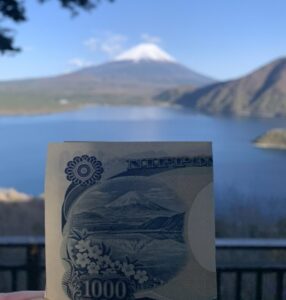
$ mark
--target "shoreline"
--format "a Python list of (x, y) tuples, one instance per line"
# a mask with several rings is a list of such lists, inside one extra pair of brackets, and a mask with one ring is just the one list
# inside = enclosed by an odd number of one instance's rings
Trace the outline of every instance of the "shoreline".
[(2, 187), (0, 189), (0, 203), (13, 203), (17, 202), (20, 203), (29, 202), (38, 199), (38, 200), (43, 199), (44, 199), (44, 195), (43, 193), (39, 195), (32, 195), (25, 192), (22, 192), (12, 187), (8, 188)]
[(8, 109), (1, 110), (1, 106), (0, 109), (0, 118), (3, 117), (27, 117), (51, 115), (53, 114), (69, 112), (76, 111), (84, 108), (93, 107), (91, 108), (98, 107), (125, 107), (123, 106), (130, 107), (151, 107), (168, 108), (172, 108), (176, 109), (181, 108), (180, 106), (167, 103), (158, 103), (154, 102), (154, 103), (141, 103), (131, 105), (123, 103), (119, 104), (105, 104), (89, 103), (70, 105), (63, 106), (58, 108), (55, 108), (51, 109), (47, 108), (31, 110), (26, 110), (22, 109), (13, 111), (14, 110), (6, 110)]
[[(66, 113), (71, 112), (90, 107), (109, 107), (113, 108), (118, 107), (133, 107), (144, 108), (149, 107), (168, 108), (172, 108), (176, 110), (180, 110), (189, 111), (196, 114), (200, 114), (209, 117), (217, 118), (224, 117), (222, 118), (240, 119), (244, 120), (250, 119), (254, 120), (255, 119), (261, 120), (262, 119), (286, 119), (282, 116), (256, 115), (245, 114), (239, 115), (226, 114), (218, 113), (220, 114), (215, 113), (211, 114), (200, 110), (195, 110), (175, 103), (163, 102), (159, 102), (153, 101), (150, 103), (135, 103), (131, 104), (123, 103), (110, 104), (96, 103), (71, 103), (64, 105), (56, 107), (51, 108), (45, 107), (47, 108), (31, 109), (31, 110), (23, 108), (12, 110), (14, 109), (2, 109), (0, 104), (0, 117), (26, 117), (45, 116), (62, 113)], [(260, 145), (256, 147), (263, 148), (273, 148), (270, 146), (264, 145)], [(257, 144), (254, 142), (255, 146)]]
[(48, 108), (32, 110), (17, 110), (13, 111), (7, 110), (1, 110), (1, 107), (0, 110), (0, 118), (3, 117), (28, 117), (49, 115), (59, 113), (69, 112), (77, 110), (89, 105), (87, 104), (83, 104), (85, 105), (80, 105), (68, 106), (57, 109), (48, 109)]
[(269, 143), (257, 143), (255, 142), (253, 143), (256, 148), (264, 149), (281, 150), (286, 150), (286, 145), (273, 144)]

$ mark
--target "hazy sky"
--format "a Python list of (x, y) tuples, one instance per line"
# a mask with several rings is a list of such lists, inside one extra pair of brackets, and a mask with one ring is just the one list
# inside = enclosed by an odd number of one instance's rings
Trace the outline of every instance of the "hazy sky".
[(23, 52), (14, 56), (0, 56), (0, 79), (43, 76), (67, 72), (86, 65), (102, 63), (111, 59), (123, 50), (142, 42), (147, 41), (157, 43), (179, 61), (193, 69), (219, 79), (228, 79), (242, 75), (265, 63), (282, 56), (286, 56), (286, 0), (126, 0), (117, 0), (114, 4), (104, 3), (97, 10), (90, 13), (83, 12), (79, 17), (71, 18), (69, 12), (60, 9), (56, 0), (50, 0), (45, 5), (41, 5), (35, 0), (27, 0), (29, 22), (19, 25), (7, 24), (16, 30), (16, 43), (23, 47)]

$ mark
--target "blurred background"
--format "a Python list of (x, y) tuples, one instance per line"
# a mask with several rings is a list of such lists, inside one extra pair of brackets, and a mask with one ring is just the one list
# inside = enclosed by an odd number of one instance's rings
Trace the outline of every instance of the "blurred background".
[[(0, 270), (3, 278), (0, 282), (0, 291), (25, 288), (39, 288), (44, 281), (42, 259), (44, 243), (43, 202), (45, 163), (48, 143), (67, 141), (213, 141), (219, 293), (219, 299), (286, 299), (286, 284), (284, 276), (286, 269), (286, 143), (286, 61), (285, 18), (286, 4), (285, 0), (219, 1), (181, 0), (172, 1), (156, 0), (118, 0), (114, 1), (70, 0), (37, 1), (0, 0), (0, 155), (1, 159), (0, 170)], [(27, 270), (33, 270), (34, 277), (27, 277)]]

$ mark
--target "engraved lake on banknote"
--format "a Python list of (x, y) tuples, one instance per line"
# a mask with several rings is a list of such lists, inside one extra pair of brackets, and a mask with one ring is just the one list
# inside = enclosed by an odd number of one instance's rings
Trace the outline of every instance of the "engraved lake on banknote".
[(266, 205), (271, 201), (285, 198), (286, 194), (286, 151), (279, 151), (256, 149), (251, 143), (254, 138), (272, 128), (286, 127), (286, 119), (255, 119), (205, 116), (177, 109), (146, 107), (88, 107), (77, 111), (44, 116), (0, 117), (1, 158), (0, 181), (0, 187), (13, 187), (20, 191), (36, 195), (43, 192), (45, 162), (48, 143), (67, 140), (134, 141), (179, 141), (192, 140), (196, 141), (209, 140), (214, 142), (215, 190), (218, 208), (233, 199), (243, 199), (261, 205)]
[[(185, 217), (188, 212), (189, 208), (173, 189), (154, 177), (125, 176), (120, 178), (112, 178), (90, 187), (75, 197), (66, 198), (63, 208), (63, 228), (62, 259), (66, 269), (63, 286), (68, 295), (74, 294), (78, 285), (71, 280), (71, 274), (79, 273), (81, 277), (92, 277), (97, 275), (103, 277), (114, 277), (123, 278), (134, 288), (134, 292), (139, 290), (157, 287), (165, 284), (179, 273), (185, 266), (188, 259), (189, 247), (185, 240)], [(134, 269), (139, 275), (144, 274), (138, 285)], [(81, 280), (77, 279), (80, 285)]]

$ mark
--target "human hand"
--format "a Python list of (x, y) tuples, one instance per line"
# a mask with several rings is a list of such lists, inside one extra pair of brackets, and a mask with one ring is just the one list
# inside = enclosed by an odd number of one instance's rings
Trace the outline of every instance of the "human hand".
[(0, 294), (0, 300), (43, 300), (44, 298), (44, 291), (25, 291), (21, 292), (10, 293), (4, 294)]

